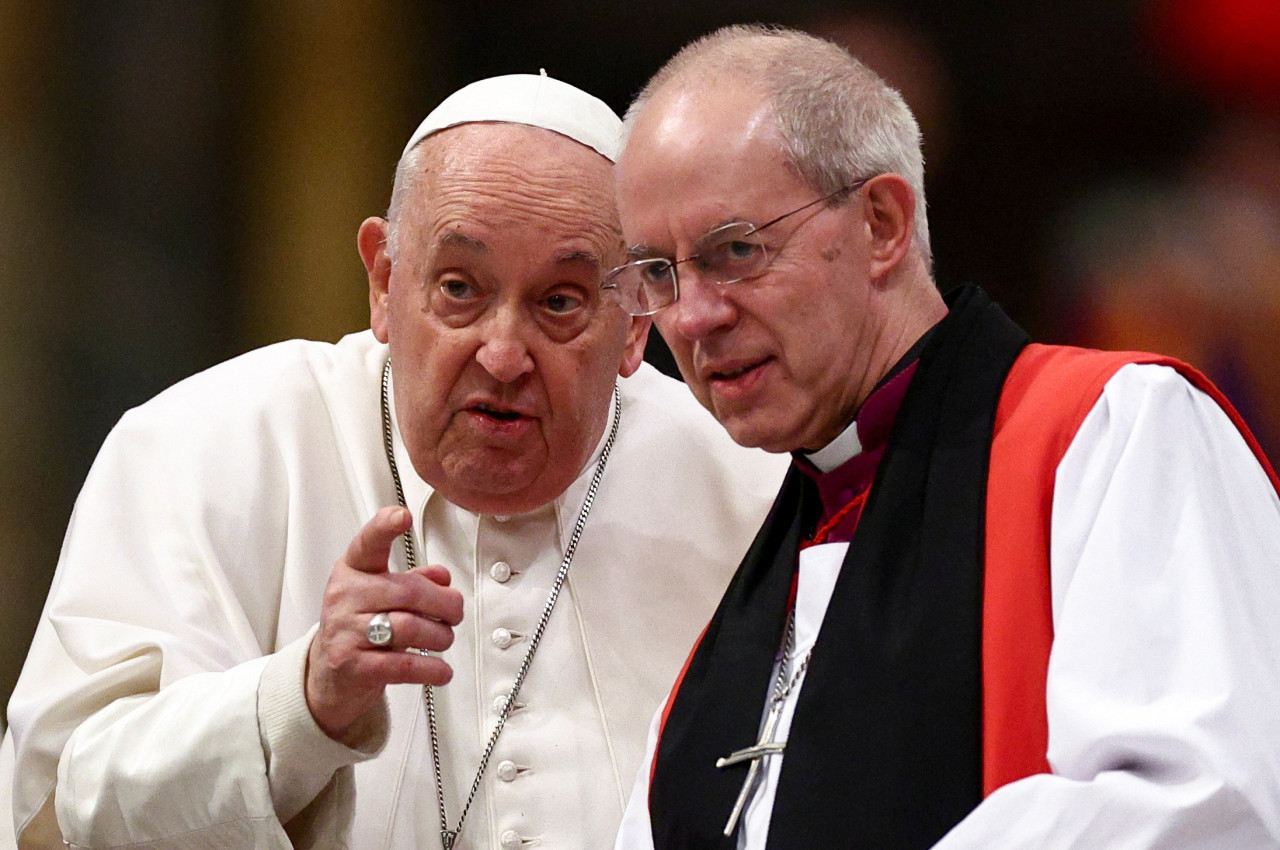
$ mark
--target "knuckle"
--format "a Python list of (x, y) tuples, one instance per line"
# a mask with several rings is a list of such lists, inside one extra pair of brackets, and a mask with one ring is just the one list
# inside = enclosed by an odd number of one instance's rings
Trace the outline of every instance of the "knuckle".
[(345, 597), (345, 589), (339, 586), (337, 582), (331, 581), (326, 586), (322, 599), (322, 605), (324, 609), (329, 609), (339, 606)]
[(358, 576), (352, 573), (350, 567), (344, 561), (339, 561), (326, 584), (322, 597), (322, 605), (329, 608), (340, 606), (352, 597), (359, 589)]
[(434, 649), (438, 651), (442, 651), (449, 648), (454, 642), (455, 638), (455, 634), (452, 628), (446, 624), (442, 623), (433, 623), (432, 635), (435, 645)]
[(404, 576), (389, 576), (382, 594), (382, 598), (388, 610), (401, 611), (407, 610), (411, 611), (416, 609), (417, 596), (413, 588), (401, 580)]

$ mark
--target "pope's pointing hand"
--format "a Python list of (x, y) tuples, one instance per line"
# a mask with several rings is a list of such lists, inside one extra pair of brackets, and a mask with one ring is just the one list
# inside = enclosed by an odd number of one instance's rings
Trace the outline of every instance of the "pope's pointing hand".
[[(354, 722), (378, 703), (387, 684), (404, 683), (439, 685), (449, 682), (453, 671), (442, 659), (404, 651), (410, 648), (441, 651), (452, 645), (453, 627), (461, 621), (463, 604), (461, 594), (449, 586), (451, 576), (443, 566), (429, 565), (399, 575), (387, 571), (391, 548), (411, 524), (411, 514), (402, 507), (382, 508), (356, 535), (344, 556), (335, 564), (325, 590), (319, 628), (309, 649), (305, 689), (307, 704), (318, 725), (332, 738), (342, 741)], [(380, 612), (388, 615), (392, 639), (381, 647), (370, 642), (370, 620)]]

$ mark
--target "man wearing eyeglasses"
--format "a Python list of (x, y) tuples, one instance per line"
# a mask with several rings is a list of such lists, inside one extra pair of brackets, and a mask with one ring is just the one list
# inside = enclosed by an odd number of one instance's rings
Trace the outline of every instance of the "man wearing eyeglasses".
[(932, 278), (918, 126), (897, 93), (835, 45), (794, 32), (735, 26), (687, 46), (652, 79), (629, 110), (617, 177), (620, 211), (632, 260), (609, 273), (604, 284), (632, 315), (652, 315), (695, 395), (740, 444), (793, 453), (794, 463), (769, 516), (651, 728), (650, 748), (617, 840), (617, 848), (955, 848), (1280, 847), (1280, 739), (1273, 723), (1280, 693), (1280, 501), (1275, 474), (1221, 393), (1189, 367), (1160, 356), (1035, 345), (976, 287), (941, 296)]

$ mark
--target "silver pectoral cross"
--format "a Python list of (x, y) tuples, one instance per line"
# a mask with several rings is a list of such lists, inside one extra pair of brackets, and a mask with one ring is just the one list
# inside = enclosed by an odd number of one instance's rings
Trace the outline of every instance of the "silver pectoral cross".
[(766, 756), (783, 753), (787, 741), (774, 741), (773, 736), (776, 730), (783, 710), (784, 700), (775, 700), (767, 715), (757, 743), (752, 746), (737, 750), (727, 756), (717, 760), (716, 767), (722, 769), (747, 761), (751, 762), (741, 790), (731, 812), (723, 833), (727, 838), (733, 835), (740, 817), (759, 780), (761, 765)]

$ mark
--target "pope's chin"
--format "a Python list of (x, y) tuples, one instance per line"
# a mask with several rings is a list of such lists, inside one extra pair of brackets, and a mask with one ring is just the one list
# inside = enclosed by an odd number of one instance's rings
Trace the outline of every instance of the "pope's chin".
[(548, 496), (545, 491), (556, 486), (548, 477), (548, 458), (545, 450), (516, 452), (488, 447), (474, 447), (463, 451), (453, 452), (441, 457), (439, 473), (435, 481), (423, 478), (452, 503), (475, 513), (507, 515), (530, 511), (552, 500), (567, 483)]

